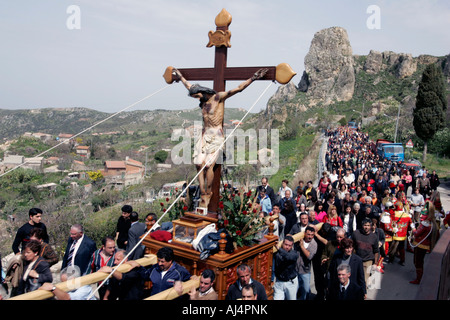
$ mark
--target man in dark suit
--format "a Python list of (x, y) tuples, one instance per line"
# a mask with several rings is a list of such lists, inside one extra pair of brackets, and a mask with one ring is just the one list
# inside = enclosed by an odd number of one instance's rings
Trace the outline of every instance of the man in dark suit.
[[(130, 229), (128, 231), (128, 240), (127, 244), (126, 249), (127, 254), (131, 252), (139, 241), (141, 236), (146, 233), (146, 225), (139, 221), (139, 217), (137, 212), (133, 211), (130, 215), (131, 225)], [(129, 260), (135, 260), (143, 257), (145, 247), (141, 243), (128, 257)]]
[(92, 255), (96, 250), (96, 243), (86, 235), (84, 233), (84, 228), (79, 224), (73, 224), (70, 230), (70, 235), (63, 260), (61, 269), (71, 266), (77, 266), (80, 270), (80, 274), (84, 275)]
[[(263, 189), (266, 191), (266, 195), (270, 198), (272, 206), (276, 203), (276, 196), (274, 191), (273, 188), (268, 185), (268, 179), (265, 177), (264, 176), (261, 180), (261, 184), (257, 189), (258, 192)], [(260, 199), (259, 195), (258, 194), (258, 204)]]
[(351, 267), (346, 264), (342, 264), (338, 266), (337, 271), (339, 282), (332, 285), (329, 293), (328, 300), (364, 300), (364, 293), (363, 288), (354, 282), (350, 280), (351, 272)]
[(377, 194), (377, 197), (382, 198), (384, 194), (384, 192), (388, 187), (388, 183), (382, 178), (384, 177), (380, 175), (378, 179), (375, 182), (374, 186), (374, 190)]
[(343, 238), (340, 243), (340, 250), (334, 255), (330, 264), (329, 270), (330, 276), (329, 283), (329, 287), (339, 282), (337, 268), (344, 262), (349, 265), (352, 271), (351, 273), (350, 280), (355, 283), (362, 287), (365, 294), (366, 294), (366, 287), (364, 271), (362, 259), (358, 255), (354, 254), (353, 250), (354, 250), (353, 240), (348, 238)]

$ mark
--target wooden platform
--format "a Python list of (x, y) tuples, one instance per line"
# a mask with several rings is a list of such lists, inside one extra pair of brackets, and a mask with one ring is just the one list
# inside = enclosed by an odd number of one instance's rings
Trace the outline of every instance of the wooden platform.
[(262, 283), (265, 287), (268, 298), (272, 300), (273, 294), (273, 290), (271, 286), (271, 280), (273, 256), (273, 247), (278, 243), (278, 236), (267, 236), (260, 240), (259, 243), (252, 246), (237, 248), (232, 254), (218, 253), (210, 256), (205, 260), (200, 260), (200, 252), (189, 247), (174, 243), (168, 243), (155, 240), (148, 235), (142, 242), (146, 247), (146, 253), (156, 254), (159, 249), (163, 247), (169, 247), (173, 249), (175, 256), (175, 261), (182, 265), (193, 275), (200, 275), (202, 271), (208, 268), (214, 270), (216, 276), (215, 289), (218, 294), (220, 300), (224, 300), (229, 286), (237, 280), (237, 275), (236, 270), (238, 265), (245, 263), (249, 265), (252, 269), (252, 278)]

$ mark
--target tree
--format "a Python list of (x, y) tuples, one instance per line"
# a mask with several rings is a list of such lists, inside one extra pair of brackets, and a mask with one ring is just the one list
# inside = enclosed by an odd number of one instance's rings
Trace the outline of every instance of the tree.
[(161, 150), (154, 155), (154, 159), (159, 163), (164, 163), (169, 155), (167, 151)]
[(413, 125), (416, 133), (419, 138), (424, 141), (423, 157), (422, 162), (426, 161), (427, 148), (428, 142), (433, 138), (437, 131), (443, 128), (445, 124), (445, 115), (447, 107), (447, 100), (445, 94), (445, 84), (441, 68), (434, 64), (430, 64), (424, 70), (421, 81), (419, 85), (418, 92), (416, 99), (416, 105), (413, 111)]
[(237, 180), (241, 185), (245, 183), (245, 190), (249, 191), (250, 181), (256, 177), (257, 172), (256, 167), (250, 164), (244, 164), (236, 167), (233, 171), (231, 175), (232, 175), (233, 180)]
[(104, 178), (100, 170), (96, 170), (98, 171), (88, 171), (87, 173), (90, 179), (95, 183), (98, 181), (102, 180)]

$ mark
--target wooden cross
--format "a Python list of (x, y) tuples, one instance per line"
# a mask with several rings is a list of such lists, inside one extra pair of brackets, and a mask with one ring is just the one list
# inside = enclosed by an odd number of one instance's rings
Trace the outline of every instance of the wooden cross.
[[(228, 28), (232, 21), (232, 17), (224, 8), (215, 19), (216, 28), (215, 32), (209, 31), (209, 40), (207, 47), (215, 46), (215, 59), (214, 68), (192, 68), (178, 69), (186, 80), (199, 81), (213, 81), (213, 89), (217, 92), (225, 91), (226, 87), (226, 81), (232, 81), (247, 80), (257, 71), (262, 68), (269, 69), (267, 73), (261, 80), (274, 80), (282, 84), (288, 83), (296, 74), (288, 64), (282, 63), (275, 67), (227, 67), (227, 52), (229, 47), (231, 47), (230, 41), (231, 33)], [(221, 164), (216, 164), (214, 169), (213, 194), (207, 210), (215, 214), (218, 209), (221, 172)], [(168, 85), (180, 79), (173, 73), (173, 67), (167, 67), (163, 76)]]

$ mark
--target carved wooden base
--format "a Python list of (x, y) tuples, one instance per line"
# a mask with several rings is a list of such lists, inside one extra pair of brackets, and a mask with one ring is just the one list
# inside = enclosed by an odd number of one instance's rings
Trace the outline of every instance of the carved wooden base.
[(220, 300), (224, 300), (229, 286), (237, 280), (236, 268), (242, 263), (248, 264), (252, 270), (252, 278), (260, 282), (265, 286), (267, 295), (269, 299), (273, 299), (273, 290), (271, 286), (271, 280), (273, 256), (273, 247), (278, 243), (278, 237), (274, 236), (267, 236), (261, 239), (259, 243), (252, 246), (237, 248), (233, 253), (229, 254), (224, 252), (215, 254), (204, 260), (199, 260), (200, 252), (188, 247), (174, 243), (168, 243), (157, 241), (148, 236), (142, 241), (146, 248), (146, 253), (151, 253), (155, 254), (161, 247), (171, 247), (174, 251), (175, 257), (175, 261), (184, 266), (191, 274), (200, 276), (201, 272), (208, 268), (214, 270), (216, 276), (215, 289), (218, 294)]

